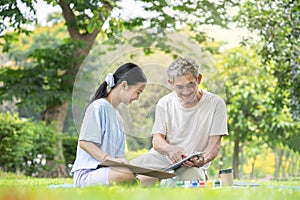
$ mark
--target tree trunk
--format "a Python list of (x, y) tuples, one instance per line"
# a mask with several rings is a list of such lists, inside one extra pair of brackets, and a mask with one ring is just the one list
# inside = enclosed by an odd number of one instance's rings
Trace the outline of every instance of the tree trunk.
[(285, 153), (285, 162), (283, 162), (281, 169), (281, 177), (287, 177), (288, 175), (288, 171), (287, 166), (288, 168), (289, 164), (290, 150), (286, 150)]
[(298, 162), (298, 170), (296, 175), (299, 176), (300, 176), (300, 157), (298, 153), (297, 159), (296, 166)]
[(55, 155), (54, 160), (53, 162), (49, 162), (46, 164), (52, 168), (52, 169), (45, 173), (45, 176), (50, 177), (67, 177), (68, 173), (67, 168), (65, 164), (65, 159), (63, 154), (62, 139), (62, 132), (64, 124), (68, 109), (68, 104), (69, 103), (65, 102), (64, 103), (52, 107), (48, 107), (42, 114), (42, 120), (46, 121), (47, 125), (54, 124), (58, 135), (58, 138), (57, 143), (55, 147)]
[(233, 163), (233, 175), (235, 179), (239, 179), (239, 143), (240, 143), (239, 139), (235, 139), (234, 142), (234, 148)]
[(295, 155), (292, 151), (292, 153), (289, 166), (288, 168), (288, 172), (289, 176), (294, 176), (293, 170), (294, 166), (294, 161), (295, 163), (294, 157), (295, 159)]
[(274, 177), (275, 179), (279, 179), (281, 163), (282, 163), (283, 150), (278, 150), (278, 153), (274, 147), (273, 151), (275, 156), (275, 168)]
[(241, 178), (243, 177), (243, 166), (245, 162), (245, 155), (243, 150), (245, 145), (244, 144), (243, 142), (242, 145), (239, 145), (239, 150), (240, 154), (239, 157), (239, 161), (238, 165), (239, 165), (238, 177)]
[(253, 179), (254, 179), (255, 175), (254, 176), (255, 172), (255, 166), (256, 156), (253, 157), (253, 162), (251, 164), (251, 169), (250, 178)]

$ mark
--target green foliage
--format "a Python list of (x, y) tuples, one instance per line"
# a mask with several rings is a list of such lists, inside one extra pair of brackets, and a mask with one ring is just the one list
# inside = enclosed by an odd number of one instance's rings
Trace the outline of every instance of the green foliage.
[[(36, 18), (35, 16), (36, 14), (32, 0), (2, 0), (0, 3), (0, 44), (4, 46), (3, 51), (6, 52), (8, 51), (11, 45), (11, 42), (15, 40), (16, 36), (21, 33), (24, 33), (28, 35), (31, 32), (21, 27), (25, 24), (29, 24), (28, 25), (36, 23)], [(12, 28), (17, 31), (14, 33), (10, 34), (6, 34), (6, 30), (8, 30)], [(25, 6), (27, 8), (26, 13), (22, 10), (22, 6)]]
[[(0, 29), (0, 33), (1, 33), (5, 30), (10, 27), (14, 27), (17, 29), (21, 28), (22, 25), (30, 23), (35, 21), (35, 14), (36, 14), (32, 0), (23, 0), (19, 1), (15, 0), (2, 0), (0, 4), (1, 9), (0, 12), (0, 22), (1, 20)], [(24, 13), (24, 10), (22, 10), (22, 5), (24, 6), (25, 5), (27, 9), (27, 13)]]
[[(273, 62), (275, 66), (273, 74), (277, 77), (278, 87), (275, 92), (280, 93), (291, 89), (290, 99), (292, 99), (291, 104), (291, 111), (294, 115), (294, 119), (300, 119), (299, 95), (300, 93), (299, 87), (300, 83), (299, 67), (300, 59), (299, 54), (300, 56), (300, 19), (299, 21), (300, 11), (299, 2), (295, 1), (283, 0), (274, 1), (270, 0), (260, 0), (258, 1), (246, 1), (245, 3), (241, 8), (239, 16), (237, 18), (241, 26), (245, 26), (251, 31), (256, 31), (260, 38), (260, 43), (262, 47), (259, 52), (265, 63)], [(277, 100), (278, 105), (282, 105), (283, 97)]]
[(65, 160), (66, 165), (69, 167), (74, 163), (76, 155), (76, 152), (78, 140), (78, 135), (76, 134), (68, 135), (70, 134), (63, 134), (62, 141), (63, 148), (63, 152)]
[[(124, 9), (123, 4), (115, 1), (103, 1), (91, 0), (87, 1), (69, 0), (66, 1), (46, 0), (44, 1), (51, 5), (57, 5), (61, 7), (64, 13), (64, 17), (66, 21), (66, 26), (80, 34), (85, 35), (93, 34), (99, 32), (109, 37), (109, 38), (121, 32), (125, 29), (132, 30), (136, 27), (142, 27), (162, 32), (172, 29), (178, 29), (186, 25), (191, 29), (199, 33), (204, 33), (199, 30), (199, 26), (205, 24), (211, 24), (226, 27), (230, 19), (226, 10), (238, 5), (237, 1), (229, 0), (214, 2), (207, 0), (196, 1), (192, 0), (188, 0), (184, 2), (173, 2), (165, 0), (160, 0), (155, 2), (147, 0), (137, 1), (140, 6), (132, 18), (126, 13), (120, 14)], [(1, 27), (0, 32), (12, 26), (15, 30), (25, 30), (21, 26), (35, 21), (34, 11), (32, 1), (21, 0), (29, 11), (32, 11), (28, 17), (25, 13), (20, 12), (20, 5), (13, 1), (5, 1), (0, 3), (3, 7), (3, 18), (14, 22)], [(102, 28), (106, 22), (109, 26), (104, 29)], [(13, 8), (19, 9), (15, 13)], [(114, 9), (114, 16), (111, 15)]]
[(36, 110), (40, 111), (44, 110), (47, 106), (51, 106), (59, 104), (69, 99), (72, 91), (74, 76), (66, 73), (67, 69), (71, 67), (81, 59), (79, 56), (78, 60), (72, 60), (72, 52), (81, 44), (78, 42), (67, 41), (66, 43), (54, 48), (49, 48), (34, 50), (29, 56), (26, 66), (22, 67), (2, 67), (0, 70), (0, 79), (3, 83), (0, 87), (0, 101), (2, 102), (6, 100), (11, 101), (14, 99), (20, 100), (17, 104), (24, 106), (34, 106)]
[(0, 168), (5, 171), (10, 172), (19, 172), (23, 173), (27, 175), (37, 175), (44, 169), (45, 161), (53, 159), (55, 153), (52, 148), (54, 143), (56, 142), (55, 133), (50, 127), (46, 127), (44, 123), (39, 123), (33, 122), (28, 119), (19, 118), (17, 114), (12, 115), (8, 113), (0, 113), (0, 141), (1, 139), (0, 148), (1, 153), (0, 162)]
[[(291, 134), (295, 133), (296, 123), (293, 122), (291, 115), (288, 110), (288, 93), (282, 93), (279, 94), (275, 92), (278, 85), (277, 79), (273, 77), (274, 66), (266, 64), (262, 64), (257, 54), (253, 51), (241, 48), (229, 51), (223, 58), (224, 59), (219, 66), (223, 73), (226, 91), (229, 129), (231, 137), (239, 139), (242, 142), (250, 141), (256, 138), (262, 138), (264, 142), (268, 143), (270, 147), (274, 147), (277, 144), (282, 144)], [(277, 101), (280, 97), (283, 101), (278, 105)]]
[(63, 23), (59, 23), (54, 25), (50, 27), (45, 26), (45, 27), (37, 25), (30, 35), (22, 34), (18, 35), (15, 40), (12, 44), (8, 53), (10, 59), (14, 61), (18, 66), (24, 66), (28, 62), (27, 59), (32, 53), (38, 49), (55, 48), (59, 48), (64, 42), (68, 38), (68, 34), (66, 28)]
[[(263, 104), (268, 99), (262, 98), (265, 93), (267, 97), (270, 92), (265, 91), (271, 84), (267, 86), (265, 81), (270, 81), (270, 76), (266, 77), (266, 73), (264, 72), (259, 59), (257, 55), (252, 51), (244, 49), (236, 49), (228, 52), (227, 54), (223, 55), (223, 62), (219, 63), (220, 69), (224, 78), (226, 94), (226, 98), (230, 136), (234, 139), (240, 139), (242, 143), (251, 139), (254, 133), (259, 134), (258, 125), (259, 117), (263, 116), (264, 109)], [(264, 80), (264, 83), (260, 82)]]
[[(276, 67), (270, 63), (262, 63), (260, 57), (256, 54), (254, 50), (243, 48), (235, 48), (222, 55), (222, 60), (218, 65), (224, 79), (224, 84), (226, 92), (226, 98), (229, 130), (229, 134), (232, 141), (235, 141), (234, 160), (234, 170), (240, 174), (237, 168), (243, 161), (239, 160), (239, 155), (243, 155), (255, 159), (258, 154), (255, 147), (260, 147), (264, 144), (267, 144), (269, 148), (275, 148), (279, 146), (285, 146), (290, 145), (289, 139), (297, 136), (299, 131), (297, 123), (293, 121), (289, 108), (288, 92), (284, 90), (280, 93), (276, 92), (279, 85), (277, 79), (273, 75)], [(253, 146), (254, 152), (244, 151), (243, 146)], [(282, 101), (278, 104), (279, 99)]]
[(300, 130), (299, 132), (300, 128), (300, 124), (299, 122), (295, 125), (297, 126), (293, 129), (291, 130), (293, 131), (292, 134), (290, 134), (288, 138), (284, 141), (284, 144), (288, 146), (291, 149), (296, 152), (300, 153)]

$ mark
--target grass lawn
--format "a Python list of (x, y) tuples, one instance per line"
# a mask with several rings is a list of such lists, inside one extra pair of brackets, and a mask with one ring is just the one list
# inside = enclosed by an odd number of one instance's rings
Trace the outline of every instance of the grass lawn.
[(241, 199), (262, 200), (269, 199), (275, 200), (300, 199), (300, 192), (299, 188), (294, 188), (291, 186), (300, 186), (300, 181), (270, 182), (255, 182), (260, 186), (209, 188), (165, 188), (157, 186), (153, 187), (145, 188), (138, 185), (134, 186), (113, 186), (109, 187), (99, 186), (84, 188), (49, 188), (50, 185), (72, 183), (72, 179), (41, 179), (14, 175), (0, 172), (0, 200), (14, 200), (23, 199), (21, 200), (41, 199), (45, 200), (50, 199), (60, 200), (64, 199), (81, 200), (103, 199), (107, 200), (112, 199), (116, 200), (121, 199), (125, 200), (130, 199), (156, 200), (161, 199), (179, 199), (183, 200), (200, 199), (220, 199), (224, 200)]

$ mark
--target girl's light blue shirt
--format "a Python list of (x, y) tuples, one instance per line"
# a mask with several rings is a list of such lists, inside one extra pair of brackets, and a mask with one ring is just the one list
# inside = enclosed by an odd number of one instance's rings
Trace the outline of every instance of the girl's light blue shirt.
[[(125, 146), (125, 140), (124, 127), (122, 119), (119, 113), (106, 99), (102, 98), (94, 101), (89, 105), (87, 109), (82, 123), (79, 137), (79, 141), (82, 140), (89, 141), (94, 143), (103, 151), (107, 153), (111, 156), (115, 158), (124, 158)], [(81, 169), (96, 169), (100, 162), (91, 156), (77, 145), (76, 159), (72, 169), (71, 173)]]

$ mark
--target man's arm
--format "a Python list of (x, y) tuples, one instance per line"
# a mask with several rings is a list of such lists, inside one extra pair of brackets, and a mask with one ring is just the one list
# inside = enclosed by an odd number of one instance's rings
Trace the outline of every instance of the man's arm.
[(220, 148), (221, 138), (223, 136), (210, 136), (208, 140), (208, 142), (207, 146), (205, 150), (205, 154), (202, 157), (191, 159), (191, 161), (186, 161), (183, 165), (187, 167), (201, 167), (207, 163), (213, 160), (217, 157)]
[(223, 136), (210, 136), (208, 142), (208, 144), (205, 150), (206, 153), (203, 155), (205, 163), (205, 164), (213, 160), (217, 157), (220, 147), (221, 141), (221, 137)]
[(153, 134), (153, 141), (152, 139), (153, 148), (158, 152), (169, 157), (173, 163), (175, 163), (181, 160), (182, 160), (183, 157), (187, 156), (187, 155), (184, 150), (185, 149), (172, 145), (168, 144), (168, 143), (166, 140), (166, 136), (158, 133), (159, 134)]

